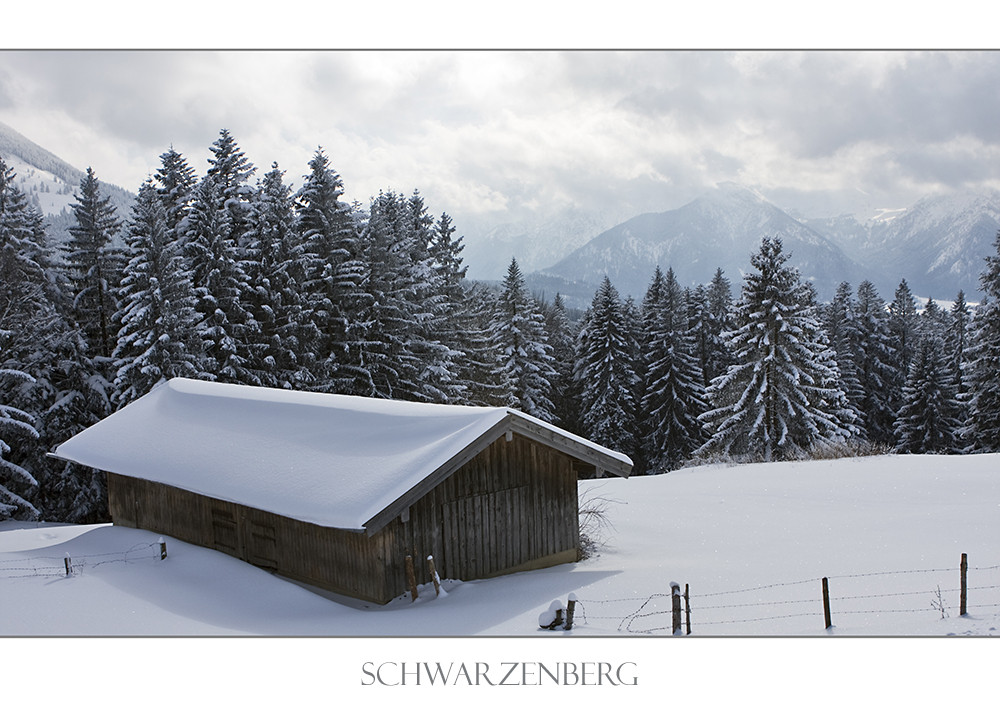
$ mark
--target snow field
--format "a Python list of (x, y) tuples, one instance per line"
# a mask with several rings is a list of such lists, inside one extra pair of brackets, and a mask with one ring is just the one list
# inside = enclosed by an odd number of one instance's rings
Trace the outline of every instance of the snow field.
[[(581, 482), (581, 495), (605, 497), (611, 522), (597, 556), (579, 563), (481, 581), (442, 581), (447, 595), (436, 599), (429, 581), (414, 604), (406, 593), (384, 607), (320, 595), (217, 552), (167, 538), (168, 558), (159, 561), (156, 533), (112, 526), (52, 526), (7, 522), (0, 525), (0, 636), (0, 649), (17, 651), (18, 665), (49, 654), (51, 673), (102, 675), (109, 662), (134, 671), (133, 648), (148, 652), (149, 671), (156, 660), (193, 680), (212, 677), (206, 669), (190, 670), (185, 660), (207, 655), (209, 667), (241, 674), (259, 664), (263, 648), (278, 674), (300, 682), (291, 693), (361, 687), (361, 664), (367, 660), (494, 661), (502, 659), (568, 659), (637, 660), (642, 689), (682, 695), (687, 684), (699, 690), (694, 700), (740, 701), (755, 693), (801, 700), (801, 681), (827, 685), (815, 705), (826, 709), (848, 701), (855, 684), (867, 684), (867, 700), (946, 702), (950, 693), (927, 684), (961, 674), (967, 691), (991, 678), (997, 648), (993, 640), (1000, 623), (1000, 455), (946, 456), (907, 455), (844, 460), (692, 468), (661, 476)], [(691, 587), (692, 637), (670, 638), (670, 581)], [(40, 558), (58, 566), (66, 552), (80, 568), (71, 576), (12, 577), (3, 571)], [(579, 598), (573, 631), (538, 629), (539, 620), (554, 600), (565, 602), (572, 593)], [(969, 554), (969, 615), (957, 615), (960, 554)], [(829, 577), (833, 628), (824, 630), (819, 580)], [(75, 637), (100, 635), (96, 664)], [(131, 561), (98, 565), (98, 556), (134, 550)], [(330, 661), (322, 683), (309, 677), (317, 656)], [(939, 586), (948, 616), (933, 607)], [(264, 684), (256, 702), (278, 692)], [(244, 637), (268, 635), (265, 648)], [(776, 674), (786, 680), (778, 687), (765, 682)], [(55, 654), (45, 640), (71, 651)], [(612, 691), (594, 689), (594, 703)], [(978, 639), (931, 642), (949, 636)]]

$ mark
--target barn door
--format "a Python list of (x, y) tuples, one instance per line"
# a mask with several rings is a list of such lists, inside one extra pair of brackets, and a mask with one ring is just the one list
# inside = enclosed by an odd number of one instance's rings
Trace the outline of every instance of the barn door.
[(273, 571), (278, 569), (275, 527), (250, 520), (246, 538), (246, 544), (247, 562), (259, 567)]
[(236, 557), (240, 557), (238, 532), (236, 518), (234, 512), (228, 509), (213, 507), (211, 513), (212, 519), (213, 547), (220, 551)]

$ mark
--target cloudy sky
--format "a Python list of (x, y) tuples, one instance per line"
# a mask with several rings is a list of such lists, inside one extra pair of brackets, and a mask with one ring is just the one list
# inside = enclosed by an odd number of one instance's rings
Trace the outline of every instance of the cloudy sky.
[(678, 207), (721, 180), (756, 187), (780, 205), (816, 214), (905, 206), (924, 194), (951, 189), (1000, 187), (1000, 52), (818, 51), (33, 51), (0, 51), (0, 120), (79, 168), (93, 167), (100, 178), (134, 191), (159, 166), (159, 155), (172, 144), (201, 174), (207, 167), (208, 147), (224, 126), (232, 133), (261, 174), (276, 160), (292, 183), (299, 181), (315, 148), (322, 146), (345, 181), (348, 197), (364, 202), (381, 189), (422, 192), (431, 211), (452, 213), (461, 231), (567, 208), (600, 206), (626, 216)]

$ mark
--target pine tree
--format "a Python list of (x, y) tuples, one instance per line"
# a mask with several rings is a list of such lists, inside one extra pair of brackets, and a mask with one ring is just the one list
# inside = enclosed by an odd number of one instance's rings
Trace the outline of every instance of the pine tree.
[(112, 319), (118, 307), (113, 298), (113, 286), (118, 283), (122, 267), (120, 253), (111, 244), (121, 225), (109, 197), (103, 196), (96, 174), (89, 167), (75, 196), (77, 202), (71, 206), (77, 224), (69, 228), (71, 237), (66, 248), (69, 281), (72, 285), (76, 317), (82, 328), (93, 353), (102, 358), (109, 358), (114, 348), (117, 326)]
[(195, 172), (182, 155), (174, 150), (172, 146), (169, 150), (160, 155), (161, 165), (155, 176), (158, 194), (165, 210), (165, 221), (168, 240), (180, 243), (186, 232), (186, 220), (197, 184)]
[[(963, 290), (959, 290), (950, 312), (950, 323), (945, 338), (945, 348), (952, 379), (956, 386), (957, 395), (960, 402), (965, 403), (967, 399), (967, 391), (964, 372), (967, 356), (971, 316)], [(967, 419), (964, 413), (962, 420)]]
[(80, 329), (72, 322), (72, 290), (63, 270), (54, 265), (41, 216), (13, 185), (13, 172), (0, 163), (0, 331), (7, 332), (0, 368), (31, 374), (30, 383), (21, 378), (7, 379), (6, 385), (14, 389), (1, 396), (17, 400), (32, 422), (37, 437), (22, 438), (14, 464), (32, 473), (39, 484), (32, 503), (47, 520), (78, 522), (107, 521), (107, 503), (103, 475), (45, 456), (54, 447), (111, 412), (108, 384), (91, 357)]
[(563, 298), (558, 292), (551, 305), (545, 308), (545, 319), (549, 343), (552, 347), (553, 367), (555, 375), (552, 381), (552, 391), (551, 398), (553, 405), (554, 423), (566, 430), (577, 432), (581, 431), (580, 415), (579, 388), (574, 378), (576, 332), (571, 324)]
[(841, 381), (841, 388), (859, 423), (861, 436), (866, 437), (861, 409), (866, 396), (858, 375), (858, 360), (862, 335), (860, 330), (851, 288), (847, 282), (842, 282), (838, 287), (832, 300), (823, 311), (825, 331), (834, 355)]
[(252, 289), (242, 261), (239, 247), (232, 239), (233, 231), (229, 222), (233, 214), (221, 200), (219, 187), (212, 176), (207, 175), (199, 183), (191, 210), (184, 247), (199, 316), (197, 329), (203, 355), (201, 370), (222, 382), (252, 385), (261, 385), (260, 373), (255, 367), (261, 354), (256, 349), (260, 347), (260, 328), (245, 304), (245, 297)]
[(649, 461), (649, 472), (654, 473), (676, 469), (706, 440), (699, 418), (707, 409), (701, 367), (694, 355), (695, 341), (689, 329), (686, 300), (671, 268), (663, 278), (660, 297), (643, 301), (652, 313), (644, 313), (647, 342), (643, 350), (646, 383), (641, 405), (647, 438), (644, 449)]
[(912, 362), (909, 375), (903, 391), (903, 403), (896, 420), (896, 451), (906, 453), (956, 453), (960, 451), (959, 435), (962, 425), (960, 418), (961, 409), (940, 338), (934, 334), (928, 334), (921, 340)]
[(857, 334), (855, 369), (862, 396), (857, 405), (860, 412), (862, 428), (870, 442), (885, 445), (895, 443), (894, 426), (896, 407), (894, 401), (895, 393), (901, 392), (903, 374), (895, 359), (895, 353), (891, 342), (886, 305), (871, 282), (866, 280), (859, 285), (854, 310)]
[(92, 377), (97, 368), (87, 354), (86, 344), (79, 330), (70, 327), (57, 314), (50, 317), (52, 327), (43, 334), (39, 342), (39, 349), (44, 351), (46, 357), (36, 359), (31, 368), (36, 380), (26, 394), (31, 403), (30, 409), (35, 415), (39, 434), (38, 445), (25, 461), (25, 466), (36, 475), (39, 482), (37, 503), (45, 520), (75, 523), (99, 523), (109, 521), (106, 475), (89, 468), (45, 456), (57, 446), (112, 412), (111, 394), (104, 379)]
[(551, 398), (552, 382), (556, 375), (543, 317), (537, 303), (528, 291), (516, 259), (511, 260), (494, 315), (495, 330), (501, 355), (500, 367), (509, 386), (508, 395), (512, 406), (528, 414), (548, 422), (554, 419), (554, 407)]
[(373, 395), (372, 380), (363, 356), (367, 340), (366, 327), (360, 316), (361, 309), (369, 305), (359, 287), (363, 278), (363, 251), (350, 206), (342, 201), (343, 183), (339, 174), (330, 167), (329, 160), (320, 147), (309, 162), (310, 171), (294, 197), (297, 229), (303, 241), (305, 309), (319, 338), (313, 345), (315, 390), (361, 395)]
[(498, 294), (482, 283), (473, 283), (467, 288), (458, 313), (461, 339), (459, 347), (464, 356), (459, 360), (457, 378), (464, 387), (466, 404), (496, 407), (516, 407), (512, 396), (513, 386), (503, 365), (503, 353), (502, 336), (495, 316), (498, 311)]
[[(39, 510), (29, 500), (38, 483), (31, 473), (7, 458), (18, 441), (26, 439), (36, 440), (39, 436), (32, 423), (34, 419), (27, 412), (11, 405), (5, 399), (0, 401), (0, 520), (11, 518), (34, 520), (39, 516)], [(0, 367), (0, 384), (9, 386), (9, 381), (31, 382), (34, 378), (19, 370)], [(9, 333), (0, 331), (0, 341), (9, 337)], [(5, 386), (2, 391), (5, 396), (9, 392)]]
[(10, 333), (8, 351), (19, 354), (26, 348), (30, 348), (37, 338), (36, 330), (28, 327), (50, 302), (52, 281), (46, 273), (49, 251), (40, 213), (32, 207), (24, 194), (15, 185), (15, 172), (0, 159), (0, 329)]
[(925, 305), (923, 311), (919, 312), (916, 331), (918, 343), (925, 338), (937, 338), (943, 341), (946, 338), (950, 325), (950, 313), (942, 308), (930, 297)]
[(245, 247), (250, 222), (250, 202), (253, 191), (249, 181), (256, 170), (227, 129), (222, 129), (218, 139), (209, 147), (212, 157), (208, 159), (209, 167), (207, 174), (216, 188), (214, 208), (225, 213), (225, 217), (219, 221), (228, 230), (222, 237), (229, 240), (239, 248)]
[(996, 254), (986, 257), (986, 268), (980, 276), (980, 285), (985, 297), (975, 311), (969, 354), (968, 378), (967, 382), (970, 394), (968, 425), (965, 433), (971, 452), (1000, 452), (1000, 380), (997, 376), (1000, 371), (1000, 231), (995, 239)]
[(251, 228), (248, 236), (246, 270), (252, 290), (248, 297), (250, 309), (261, 330), (261, 339), (264, 346), (261, 362), (261, 377), (268, 386), (295, 389), (305, 389), (313, 386), (315, 368), (313, 346), (319, 342), (320, 334), (307, 309), (307, 295), (301, 292), (306, 279), (305, 264), (305, 245), (296, 227), (293, 200), (290, 187), (284, 183), (284, 173), (275, 162), (265, 175), (252, 200)]
[(118, 366), (115, 382), (116, 402), (122, 406), (148, 393), (158, 382), (175, 377), (207, 377), (199, 368), (200, 348), (196, 335), (197, 314), (192, 284), (178, 242), (169, 239), (166, 210), (150, 180), (140, 188), (128, 227), (127, 244), (131, 255), (125, 275), (118, 290), (118, 299), (123, 306), (116, 318), (122, 324), (114, 353)]
[(699, 338), (699, 354), (703, 372), (704, 384), (706, 389), (714, 378), (724, 373), (734, 361), (726, 339), (722, 336), (731, 329), (731, 317), (733, 306), (731, 286), (722, 269), (718, 267), (705, 293), (706, 303), (703, 319), (703, 331)]
[(746, 277), (729, 342), (737, 362), (726, 373), (712, 381), (708, 394), (713, 409), (701, 417), (712, 433), (711, 439), (697, 451), (700, 456), (717, 454), (767, 461), (798, 457), (818, 445), (842, 440), (852, 433), (847, 424), (839, 420), (837, 403), (844, 395), (835, 388), (838, 377), (833, 363), (828, 362), (829, 349), (819, 340), (822, 332), (797, 270), (787, 266), (780, 239), (765, 238), (759, 251), (750, 258), (755, 271)]
[(371, 203), (368, 221), (362, 233), (364, 274), (361, 290), (366, 298), (359, 320), (364, 323), (364, 341), (351, 348), (368, 380), (361, 394), (383, 398), (413, 400), (422, 399), (418, 382), (421, 367), (420, 360), (412, 348), (416, 333), (416, 321), (424, 316), (416, 313), (412, 299), (415, 287), (412, 246), (408, 243), (412, 237), (407, 206), (404, 200), (393, 191), (380, 193)]
[(435, 260), (434, 243), (438, 236), (434, 221), (426, 209), (422, 196), (415, 190), (406, 201), (404, 210), (405, 222), (400, 239), (405, 254), (403, 271), (396, 277), (403, 287), (402, 295), (406, 304), (405, 308), (410, 314), (406, 336), (406, 350), (415, 360), (416, 378), (412, 399), (444, 403), (459, 396), (455, 360), (457, 353), (441, 340), (440, 336), (445, 330), (445, 321), (450, 315), (445, 295), (440, 292), (437, 281), (439, 274)]
[(606, 276), (594, 297), (577, 339), (575, 378), (581, 390), (581, 406), (584, 435), (594, 442), (631, 456), (638, 451), (635, 391), (638, 381), (633, 360), (636, 349), (624, 313), (624, 306), (617, 291)]
[(473, 351), (467, 329), (472, 328), (472, 320), (466, 298), (468, 290), (465, 278), (467, 267), (463, 265), (461, 253), (464, 248), (462, 237), (454, 238), (456, 230), (448, 213), (442, 213), (434, 225), (429, 248), (432, 271), (428, 299), (434, 306), (435, 319), (434, 323), (435, 335), (445, 349), (438, 367), (442, 372), (441, 376), (435, 378), (436, 387), (442, 392), (445, 402), (468, 405), (472, 383), (465, 377), (463, 364)]
[[(902, 279), (895, 292), (893, 301), (888, 306), (888, 324), (891, 342), (894, 352), (894, 358), (902, 373), (902, 380), (905, 380), (909, 366), (919, 340), (919, 316), (915, 299), (905, 279)], [(892, 402), (898, 406), (901, 398), (901, 390), (893, 394)]]

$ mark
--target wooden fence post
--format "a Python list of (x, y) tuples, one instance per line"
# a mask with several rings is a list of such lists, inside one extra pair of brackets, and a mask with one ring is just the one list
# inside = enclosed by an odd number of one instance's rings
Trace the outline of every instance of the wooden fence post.
[(440, 580), (436, 570), (434, 560), (432, 555), (428, 555), (427, 560), (430, 575), (435, 588), (436, 597), (440, 595)]
[(158, 540), (160, 551), (160, 559), (163, 560), (167, 557), (166, 544), (164, 539), (161, 536)]
[(415, 601), (418, 597), (418, 593), (416, 585), (412, 555), (406, 555), (405, 562), (407, 581), (411, 595), (411, 601)]
[(685, 612), (686, 634), (691, 635), (691, 619), (690, 615), (691, 611), (690, 607), (689, 584), (685, 583), (684, 597), (685, 605)]
[(69, 553), (65, 554), (64, 561), (66, 576), (71, 576), (71, 558)]
[(573, 625), (575, 610), (577, 599), (575, 593), (570, 593), (568, 597), (566, 612), (566, 619), (564, 629), (567, 630), (571, 630)]
[(828, 578), (824, 577), (822, 580), (822, 585), (823, 599), (825, 623), (825, 628), (828, 629), (832, 627), (829, 592), (828, 583)]
[(672, 602), (672, 635), (681, 635), (681, 596), (679, 583), (671, 582)]
[(967, 554), (963, 552), (961, 556), (960, 575), (961, 582), (960, 603), (960, 615), (964, 617), (967, 613), (967, 573), (968, 567)]

